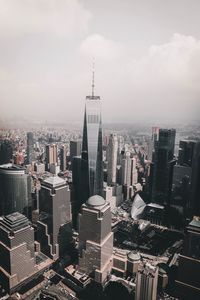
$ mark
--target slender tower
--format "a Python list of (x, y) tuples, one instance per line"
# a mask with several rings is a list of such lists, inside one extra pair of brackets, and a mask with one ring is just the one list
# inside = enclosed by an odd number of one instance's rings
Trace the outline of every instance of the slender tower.
[(94, 65), (93, 63), (92, 90), (92, 95), (86, 97), (85, 111), (84, 118), (83, 134), (82, 153), (82, 170), (84, 173), (82, 184), (84, 189), (88, 194), (86, 200), (89, 196), (96, 195), (101, 195), (102, 193), (103, 182), (102, 163), (102, 134), (101, 111), (101, 100), (99, 96), (94, 96)]

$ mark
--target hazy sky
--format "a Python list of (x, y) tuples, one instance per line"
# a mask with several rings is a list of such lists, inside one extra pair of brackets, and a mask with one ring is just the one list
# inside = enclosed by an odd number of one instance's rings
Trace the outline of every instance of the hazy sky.
[(0, 0), (0, 118), (19, 116), (32, 119), (65, 121), (70, 122), (83, 120), (85, 96), (91, 93), (91, 80), (92, 58), (95, 57), (95, 93), (102, 97), (103, 121), (129, 121), (150, 120), (154, 121), (167, 119), (176, 120), (185, 120), (199, 119), (200, 113), (200, 0), (43, 0)]

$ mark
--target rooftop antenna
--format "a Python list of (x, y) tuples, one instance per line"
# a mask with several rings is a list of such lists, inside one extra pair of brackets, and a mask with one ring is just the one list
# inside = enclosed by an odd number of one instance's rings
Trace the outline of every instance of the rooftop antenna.
[(95, 60), (93, 57), (92, 68), (92, 97), (94, 97), (94, 89), (95, 85), (94, 84), (94, 80), (95, 66)]

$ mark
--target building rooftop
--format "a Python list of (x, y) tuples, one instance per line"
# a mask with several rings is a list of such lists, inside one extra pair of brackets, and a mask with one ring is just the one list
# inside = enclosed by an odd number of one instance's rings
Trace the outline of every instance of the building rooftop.
[(127, 258), (132, 261), (136, 261), (140, 260), (141, 256), (140, 255), (137, 251), (132, 251), (127, 254)]
[(49, 185), (55, 187), (56, 187), (66, 184), (65, 180), (61, 178), (58, 176), (52, 176), (47, 178), (41, 183), (45, 185)]
[(7, 230), (8, 231), (16, 231), (27, 226), (29, 226), (29, 220), (22, 214), (18, 212), (14, 212), (14, 213), (7, 215), (0, 219), (0, 226)]
[(95, 196), (91, 196), (87, 201), (86, 204), (89, 206), (95, 207), (97, 206), (101, 206), (105, 204), (106, 202), (104, 198), (98, 195), (93, 195)]

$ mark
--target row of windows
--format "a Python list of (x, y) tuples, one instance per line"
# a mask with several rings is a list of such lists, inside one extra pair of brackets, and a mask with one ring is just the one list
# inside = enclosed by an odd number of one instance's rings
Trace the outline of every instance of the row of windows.
[(99, 123), (99, 115), (88, 115), (88, 123), (94, 123), (92, 124), (96, 123)]

